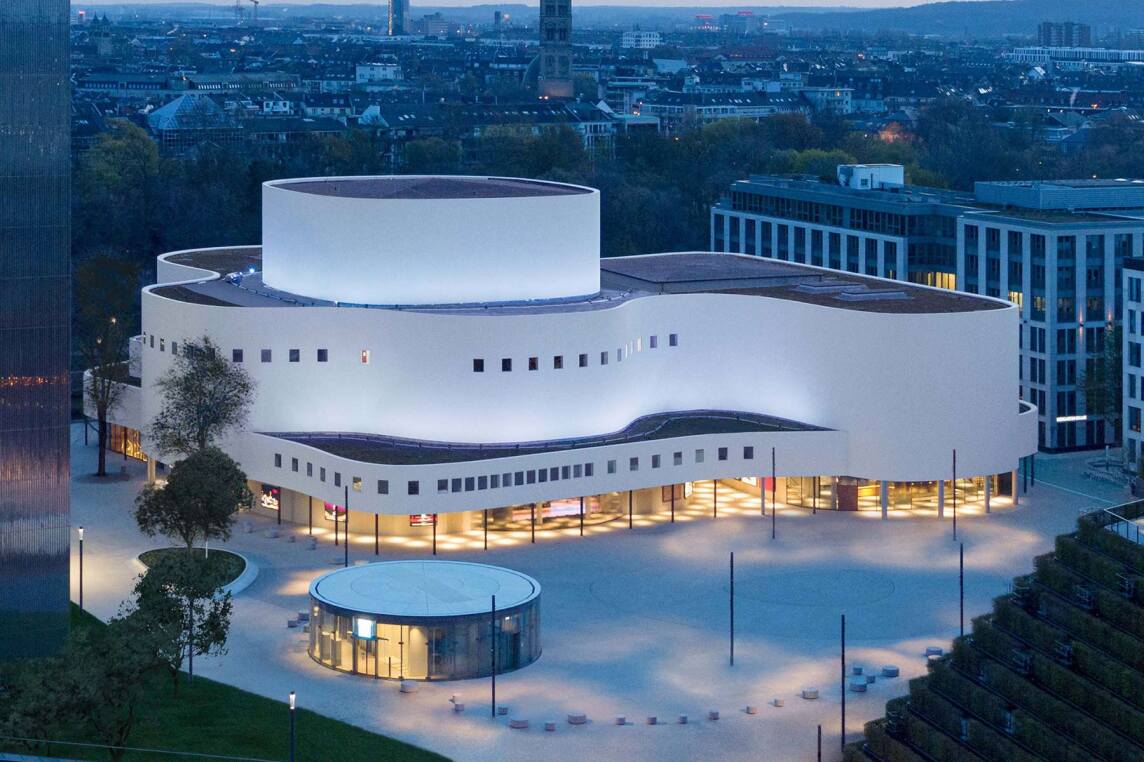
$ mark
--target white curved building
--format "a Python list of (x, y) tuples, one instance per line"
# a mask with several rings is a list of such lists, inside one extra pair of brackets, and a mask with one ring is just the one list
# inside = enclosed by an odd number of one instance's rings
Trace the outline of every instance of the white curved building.
[(576, 186), (505, 178), (353, 177), (277, 181), (264, 185), (264, 245), (174, 252), (159, 257), (158, 284), (144, 290), (138, 408), (119, 412), (125, 420), (149, 421), (160, 403), (154, 385), (180, 344), (205, 334), (255, 378), (258, 392), (246, 429), (223, 444), (264, 494), (263, 508), (297, 523), (332, 521), (349, 498), (352, 528), (389, 535), (430, 533), (437, 515), (443, 531), (518, 525), (522, 521), (598, 520), (665, 508), (700, 480), (723, 480), (748, 492), (775, 471), (777, 497), (788, 504), (849, 509), (908, 504), (941, 508), (957, 450), (958, 499), (1015, 497), (1017, 461), (1036, 450), (1036, 411), (1018, 400), (1018, 310), (1006, 301), (734, 254), (684, 253), (599, 259), (599, 192)]

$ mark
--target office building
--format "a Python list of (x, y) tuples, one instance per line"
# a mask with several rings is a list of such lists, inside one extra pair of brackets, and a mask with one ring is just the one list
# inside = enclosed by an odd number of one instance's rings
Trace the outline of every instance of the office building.
[(7, 0), (0, 4), (0, 658), (49, 654), (61, 648), (68, 632), (69, 580), (69, 373), (70, 315), (69, 88), (68, 65), (69, 6), (67, 0)]
[(409, 17), (410, 11), (409, 0), (389, 0), (388, 6), (387, 25), (387, 32), (389, 36), (401, 36), (409, 33)]
[(730, 195), (712, 208), (711, 249), (810, 264), (1006, 299), (1020, 308), (1021, 396), (1039, 409), (1039, 446), (1052, 451), (1101, 446), (1118, 440), (1101, 411), (1086, 411), (1080, 381), (1103, 351), (1104, 332), (1116, 323), (1121, 310), (1121, 263), (1144, 254), (1144, 183), (1121, 180), (978, 183), (972, 194), (903, 185), (900, 169), (840, 166), (837, 182), (779, 177), (755, 177), (732, 184)]
[(1092, 43), (1091, 27), (1086, 24), (1071, 22), (1056, 22), (1047, 21), (1039, 23), (1037, 37), (1037, 45), (1047, 47), (1090, 47)]

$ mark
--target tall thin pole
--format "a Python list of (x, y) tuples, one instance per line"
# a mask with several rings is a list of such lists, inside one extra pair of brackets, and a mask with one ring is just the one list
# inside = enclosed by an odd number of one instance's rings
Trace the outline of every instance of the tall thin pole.
[(959, 598), (960, 620), (960, 634), (963, 638), (965, 634), (964, 619), (964, 544), (962, 541), (959, 545)]
[(496, 604), (495, 595), (491, 595), (490, 629), (491, 653), (491, 715), (495, 720), (496, 712), (496, 628)]
[(1029, 483), (1029, 460), (1027, 456), (1021, 459), (1022, 463), (1022, 493), (1027, 494)]
[(633, 491), (629, 489), (628, 502), (628, 509), (629, 529), (633, 528)]
[[(350, 513), (348, 495), (348, 485), (346, 485), (344, 494), (345, 508), (345, 529), (343, 546), (344, 554), (344, 567), (348, 567), (348, 552), (349, 540), (348, 536), (349, 532), (349, 517)], [(337, 523), (336, 518), (336, 511), (335, 514), (335, 523)]]
[(777, 491), (777, 482), (776, 461), (775, 448), (772, 447), (772, 482), (771, 487), (772, 495), (772, 502), (771, 506), (772, 512), (772, 540), (776, 538), (777, 504), (776, 489)]
[(761, 516), (766, 517), (766, 507), (765, 496), (766, 490), (765, 477), (760, 476), (758, 477), (760, 493), (760, 504)]
[(716, 478), (713, 482), (713, 518), (717, 518), (717, 508), (718, 494), (717, 496), (718, 481)]
[(289, 758), (290, 762), (295, 762), (296, 741), (295, 724), (295, 711), (296, 694), (292, 690), (289, 695)]
[(579, 499), (579, 524), (580, 522), (579, 531), (580, 537), (583, 537), (584, 533), (584, 498), (582, 495)]
[(337, 507), (335, 504), (333, 514), (334, 512), (335, 534), (335, 547), (339, 546), (339, 529), (340, 519), (337, 511)]
[(79, 606), (82, 612), (84, 605), (84, 529), (81, 525), (78, 529), (79, 541)]
[(841, 697), (841, 732), (840, 747), (844, 752), (846, 739), (846, 659), (845, 655), (846, 633), (846, 623), (845, 614), (841, 614), (841, 673), (840, 677)]
[(484, 550), (488, 550), (488, 509), (484, 509), (483, 514), (483, 536)]
[(953, 519), (952, 523), (953, 531), (953, 539), (957, 541), (957, 491), (956, 487), (957, 475), (957, 454), (955, 448), (953, 452), (952, 479), (952, 484), (951, 484), (953, 496), (952, 501)]
[(817, 510), (817, 504), (819, 488), (819, 477), (816, 476), (811, 478), (812, 486), (812, 514), (816, 516)]
[(1035, 452), (1029, 455), (1029, 461), (1031, 468), (1030, 481), (1030, 485), (1034, 487), (1036, 486), (1036, 469)]
[(822, 725), (818, 723), (817, 730), (817, 762), (822, 762)]
[(730, 584), (729, 588), (730, 592), (729, 599), (729, 620), (730, 666), (734, 666), (734, 554), (732, 550), (730, 554)]
[(530, 507), (531, 540), (530, 541), (533, 545), (535, 542), (535, 502)]
[(308, 535), (311, 536), (313, 535), (313, 498), (312, 496), (308, 498)]
[(375, 513), (374, 517), (375, 541), (375, 556), (379, 554), (379, 514)]
[(437, 556), (437, 528), (438, 514), (432, 514), (432, 555)]
[(670, 503), (671, 507), (671, 523), (675, 523), (675, 484), (670, 485), (671, 493), (671, 499)]

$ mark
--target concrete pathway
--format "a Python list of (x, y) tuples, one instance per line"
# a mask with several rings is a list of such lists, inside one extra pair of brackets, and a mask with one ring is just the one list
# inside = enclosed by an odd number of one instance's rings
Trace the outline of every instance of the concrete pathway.
[[(589, 528), (582, 540), (576, 530), (541, 533), (533, 546), (526, 535), (490, 534), (490, 551), (480, 551), (480, 535), (441, 539), (441, 558), (490, 562), (529, 573), (542, 584), (542, 656), (535, 664), (497, 679), (498, 701), (532, 722), (528, 730), (509, 730), (506, 717), (490, 718), (489, 679), (421, 685), (414, 694), (400, 694), (395, 683), (336, 673), (310, 661), (301, 629), (286, 629), (286, 620), (307, 607), (309, 582), (342, 557), (323, 530), (314, 552), (285, 535), (305, 535), (306, 527), (289, 528), (274, 540), (262, 534), (273, 522), (253, 517), (254, 529), (221, 545), (250, 557), (262, 570), (253, 584), (236, 598), (229, 653), (221, 659), (195, 661), (199, 673), (282, 701), (294, 689), (301, 706), (465, 760), (581, 760), (586, 758), (636, 760), (814, 760), (817, 724), (823, 724), (824, 760), (839, 755), (839, 622), (847, 615), (847, 662), (875, 669), (888, 662), (902, 667), (901, 678), (877, 681), (866, 694), (847, 694), (847, 737), (856, 739), (864, 722), (883, 713), (885, 701), (906, 691), (909, 678), (925, 673), (924, 647), (947, 646), (958, 630), (958, 548), (950, 522), (896, 513), (883, 522), (877, 513), (845, 514), (779, 509), (776, 540), (771, 540), (771, 519), (758, 516), (758, 500), (720, 488), (718, 519), (710, 518), (710, 485), (698, 485), (690, 508), (678, 511), (675, 526), (656, 516), (629, 530), (625, 520)], [(1072, 529), (1079, 510), (1126, 499), (1115, 486), (1082, 478), (1084, 456), (1038, 456), (1037, 483), (1017, 508), (999, 507), (989, 517), (972, 508), (959, 511), (959, 539), (966, 544), (966, 620), (986, 611), (1015, 575), (1031, 571), (1033, 557), (1051, 549), (1053, 536)], [(114, 614), (141, 570), (134, 556), (161, 543), (139, 535), (132, 517), (132, 501), (144, 477), (142, 464), (128, 463), (129, 480), (100, 483), (81, 476), (94, 470), (95, 448), (84, 448), (80, 428), (75, 428), (73, 523), (85, 525), (85, 604), (104, 619)], [(429, 549), (414, 543), (386, 543), (376, 558), (371, 537), (354, 537), (349, 561), (428, 557)], [(728, 666), (728, 558), (736, 552), (736, 664)], [(575, 728), (564, 721), (569, 712), (587, 712), (589, 724)], [(820, 688), (817, 702), (797, 698), (804, 685)], [(459, 693), (468, 710), (458, 716), (447, 699)], [(554, 734), (541, 729), (548, 718), (558, 721)], [(709, 708), (721, 711), (717, 723), (704, 719)], [(620, 728), (612, 720), (622, 713), (630, 723)], [(760, 707), (754, 716), (742, 711), (749, 704)], [(688, 725), (675, 724), (679, 714), (688, 714)], [(786, 700), (780, 709), (769, 704), (775, 697)], [(664, 725), (645, 724), (653, 713)]]

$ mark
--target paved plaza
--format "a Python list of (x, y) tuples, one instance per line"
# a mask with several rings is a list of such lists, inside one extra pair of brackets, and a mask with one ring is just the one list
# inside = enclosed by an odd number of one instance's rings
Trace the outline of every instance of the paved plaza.
[[(279, 700), (296, 690), (300, 706), (463, 760), (702, 759), (814, 760), (817, 724), (823, 725), (824, 759), (839, 758), (839, 619), (847, 615), (847, 662), (875, 669), (896, 663), (903, 675), (847, 696), (847, 737), (857, 738), (864, 722), (883, 713), (885, 700), (907, 692), (907, 679), (924, 673), (924, 648), (946, 646), (958, 630), (958, 549), (949, 520), (894, 512), (884, 521), (877, 512), (848, 514), (781, 508), (777, 517), (777, 539), (771, 540), (771, 516), (760, 518), (758, 498), (720, 487), (718, 518), (711, 518), (711, 485), (699, 485), (673, 526), (663, 516), (638, 518), (632, 530), (624, 519), (588, 527), (582, 539), (576, 529), (540, 532), (534, 546), (525, 534), (490, 533), (490, 549), (481, 551), (481, 536), (440, 538), (439, 558), (499, 564), (531, 575), (542, 584), (542, 657), (529, 667), (497, 678), (497, 701), (510, 707), (510, 715), (491, 719), (488, 679), (420, 684), (414, 694), (400, 694), (396, 682), (336, 673), (309, 660), (303, 630), (286, 628), (286, 621), (307, 608), (309, 582), (341, 564), (342, 551), (322, 529), (316, 551), (286, 537), (306, 535), (306, 527), (284, 527), (277, 539), (265, 536), (274, 521), (247, 517), (254, 531), (237, 533), (224, 546), (248, 556), (261, 570), (253, 584), (237, 596), (227, 656), (195, 661), (196, 673)], [(975, 506), (959, 511), (958, 536), (966, 545), (966, 619), (986, 611), (1015, 575), (1032, 570), (1032, 557), (1050, 550), (1053, 536), (1072, 530), (1079, 510), (1125, 500), (1123, 489), (1081, 476), (1087, 454), (1037, 458), (1037, 482), (1013, 509), (1006, 499), (987, 517)], [(93, 480), (95, 452), (73, 428), (72, 522), (85, 527), (85, 607), (104, 619), (115, 614), (142, 568), (134, 557), (163, 541), (140, 536), (132, 516), (132, 502), (144, 479), (143, 464), (126, 463), (126, 479)], [(376, 557), (372, 537), (352, 537), (349, 562), (429, 557), (427, 542), (384, 542)], [(728, 666), (728, 559), (735, 552), (736, 665)], [(590, 723), (573, 727), (564, 720), (569, 712), (587, 713)], [(509, 730), (508, 717), (530, 719), (528, 730)], [(806, 685), (820, 689), (817, 702), (798, 698)], [(448, 699), (456, 693), (467, 706), (465, 713), (454, 713)], [(721, 712), (717, 723), (705, 719), (710, 708)], [(542, 730), (549, 719), (558, 721), (555, 733)], [(629, 724), (617, 727), (615, 716), (626, 715)], [(649, 726), (647, 716), (658, 715), (661, 725)]]

